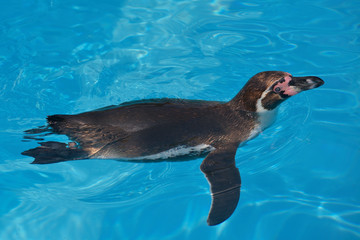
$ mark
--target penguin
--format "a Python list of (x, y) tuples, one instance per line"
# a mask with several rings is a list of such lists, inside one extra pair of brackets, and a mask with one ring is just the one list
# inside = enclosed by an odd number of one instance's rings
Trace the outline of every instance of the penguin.
[(71, 143), (63, 143), (54, 141), (40, 142), (38, 147), (22, 152), (23, 155), (34, 157), (33, 164), (46, 164), (72, 160), (89, 159), (114, 159), (145, 162), (152, 161), (174, 161), (186, 158), (196, 158), (206, 156), (199, 167), (209, 182), (212, 199), (211, 207), (208, 216), (207, 223), (211, 226), (222, 223), (232, 215), (236, 208), (240, 195), (241, 180), (239, 171), (235, 164), (236, 151), (240, 145), (255, 137), (272, 123), (276, 115), (276, 110), (280, 103), (300, 92), (316, 88), (324, 84), (323, 80), (315, 76), (295, 77), (286, 72), (276, 71), (265, 71), (252, 76), (237, 95), (228, 102), (174, 99), (153, 99), (129, 102), (96, 110), (73, 115), (52, 115), (47, 117), (47, 126), (42, 128), (27, 130), (26, 135), (30, 135), (42, 133), (67, 135), (71, 139)]

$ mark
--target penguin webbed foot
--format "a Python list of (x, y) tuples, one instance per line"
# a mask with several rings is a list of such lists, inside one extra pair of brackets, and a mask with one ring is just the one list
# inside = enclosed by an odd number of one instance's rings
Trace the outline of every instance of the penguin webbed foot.
[(87, 152), (79, 148), (74, 148), (64, 143), (52, 141), (42, 142), (39, 143), (41, 146), (25, 151), (20, 154), (30, 156), (34, 158), (33, 164), (45, 164), (54, 163), (71, 160), (80, 159), (84, 159), (88, 156)]

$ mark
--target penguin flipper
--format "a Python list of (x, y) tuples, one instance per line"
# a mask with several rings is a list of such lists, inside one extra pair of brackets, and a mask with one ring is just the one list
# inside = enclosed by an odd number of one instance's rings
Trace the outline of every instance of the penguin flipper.
[(210, 185), (212, 198), (212, 202), (207, 221), (208, 225), (213, 226), (221, 223), (230, 217), (236, 208), (240, 197), (240, 192), (241, 180), (239, 171), (235, 164), (235, 155), (238, 144), (234, 144), (224, 148), (220, 148), (213, 151), (204, 159), (201, 165), (201, 170), (205, 175)]
[(59, 142), (51, 141), (46, 142), (40, 142), (41, 146), (22, 152), (21, 154), (35, 158), (32, 164), (46, 164), (59, 162), (71, 160), (82, 159), (88, 158), (89, 154), (85, 151), (79, 148), (71, 148), (67, 146), (67, 144)]

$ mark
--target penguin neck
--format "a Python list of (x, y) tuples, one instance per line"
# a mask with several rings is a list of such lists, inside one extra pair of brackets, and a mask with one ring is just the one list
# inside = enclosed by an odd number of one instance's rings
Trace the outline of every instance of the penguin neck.
[(246, 84), (240, 91), (233, 99), (229, 101), (230, 106), (234, 109), (239, 111), (258, 112), (266, 109), (259, 109), (259, 100), (263, 95), (264, 92), (256, 89), (250, 89)]
[(277, 113), (277, 108), (270, 110), (266, 109), (262, 104), (262, 99), (267, 95), (268, 91), (261, 91), (257, 89), (251, 89), (251, 91), (245, 86), (229, 103), (232, 108), (236, 111), (243, 111), (256, 113), (260, 129), (263, 130), (271, 125), (275, 120)]

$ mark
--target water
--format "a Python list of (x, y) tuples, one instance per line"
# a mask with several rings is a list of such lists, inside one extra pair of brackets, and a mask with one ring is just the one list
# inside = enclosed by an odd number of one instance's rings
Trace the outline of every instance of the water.
[[(97, 1), (20, 0), (3, 2), (0, 12), (0, 145), (0, 239), (306, 239), (360, 239), (360, 106), (360, 37), (360, 2), (356, 1), (272, 1), (175, 1), (149, 0), (119, 1), (109, 0)], [(142, 164), (100, 160), (76, 161), (47, 165), (30, 165), (31, 159), (19, 154), (24, 150), (36, 146), (36, 142), (21, 142), (23, 130), (44, 124), (46, 115), (61, 113), (77, 113), (130, 100), (164, 97), (228, 101), (238, 92), (249, 77), (263, 70), (282, 70), (297, 75), (314, 75), (323, 78), (327, 84), (318, 89), (297, 95), (282, 104), (277, 121), (257, 138), (238, 150), (236, 157), (242, 178), (242, 190), (239, 204), (232, 217), (217, 227), (207, 227), (206, 219), (210, 204), (208, 184), (198, 167), (203, 159), (187, 162), (169, 162)]]

